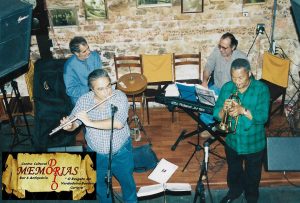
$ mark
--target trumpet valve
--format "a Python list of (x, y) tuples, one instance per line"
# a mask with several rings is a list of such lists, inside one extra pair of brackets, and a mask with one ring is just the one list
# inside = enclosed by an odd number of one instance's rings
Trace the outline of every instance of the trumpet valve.
[(220, 123), (219, 125), (219, 129), (226, 132), (228, 129), (227, 130), (227, 125), (223, 123)]

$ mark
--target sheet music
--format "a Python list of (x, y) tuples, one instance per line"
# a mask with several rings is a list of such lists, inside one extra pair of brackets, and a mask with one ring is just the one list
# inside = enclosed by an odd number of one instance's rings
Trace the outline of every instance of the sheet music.
[(195, 86), (195, 84), (191, 84), (183, 83), (176, 82), (176, 85), (178, 89), (180, 96), (180, 98), (184, 99), (184, 100), (196, 102), (197, 100)]
[(166, 183), (176, 170), (177, 170), (178, 166), (162, 158), (156, 167), (153, 171), (148, 177), (150, 179), (156, 182), (161, 183), (161, 184)]
[(215, 101), (217, 100), (217, 96), (214, 91), (202, 86), (203, 85), (200, 85), (196, 84), (195, 87), (197, 95), (199, 102), (207, 105), (214, 106), (215, 106)]
[(165, 91), (166, 91), (165, 94), (166, 97), (179, 97), (179, 92), (177, 88), (176, 84), (172, 84), (168, 85)]
[(157, 184), (148, 186), (144, 186), (140, 188), (137, 194), (138, 197), (140, 197), (157, 194), (158, 193), (163, 192), (167, 190), (172, 191), (191, 191), (191, 185), (187, 183), (166, 183), (176, 170), (177, 170), (178, 166), (162, 158), (156, 167), (153, 171), (148, 177), (150, 179), (156, 182), (160, 183), (161, 184)]
[(191, 191), (192, 189), (190, 184), (186, 183), (167, 183), (163, 184), (158, 184), (147, 186), (140, 187), (139, 192), (138, 190), (137, 196), (140, 197), (152, 195), (160, 193), (166, 190), (171, 191), (177, 192), (186, 191)]
[(190, 184), (186, 183), (166, 183), (165, 185), (165, 189), (171, 191), (191, 191), (192, 189)]
[(159, 193), (164, 191), (164, 188), (162, 184), (154, 184), (156, 185), (152, 185), (140, 187), (139, 192), (138, 190), (137, 196), (140, 197), (152, 195)]

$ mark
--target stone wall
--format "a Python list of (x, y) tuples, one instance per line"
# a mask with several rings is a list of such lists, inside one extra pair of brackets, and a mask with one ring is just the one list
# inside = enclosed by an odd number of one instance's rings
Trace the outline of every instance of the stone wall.
[[(265, 23), (266, 33), (258, 36), (249, 55), (254, 75), (259, 79), (261, 76), (261, 65), (262, 55), (269, 47), (268, 38), (271, 38), (271, 31), (273, 7), (273, 0), (268, 0), (264, 3), (260, 4), (243, 5), (243, 0), (204, 0), (204, 13), (181, 13), (181, 4), (180, 0), (173, 0), (171, 7), (136, 8), (136, 0), (107, 0), (108, 19), (102, 20), (86, 20), (83, 4), (83, 0), (46, 0), (48, 9), (55, 7), (75, 7), (78, 13), (78, 26), (60, 27), (53, 27), (49, 28), (49, 33), (53, 43), (53, 55), (57, 58), (67, 57), (71, 54), (68, 49), (68, 43), (72, 37), (80, 35), (86, 38), (92, 50), (98, 50), (101, 54), (105, 67), (110, 70), (112, 77), (114, 77), (114, 70), (113, 55), (136, 55), (146, 53), (150, 54), (173, 53), (196, 53), (200, 51), (202, 54), (202, 67), (204, 67), (207, 57), (217, 43), (221, 35), (225, 32), (231, 32), (239, 39), (239, 44), (238, 48), (247, 53), (255, 39), (256, 23)], [(295, 64), (300, 64), (299, 59), (300, 48), (295, 26), (290, 11), (290, 0), (277, 0), (277, 12), (274, 33), (274, 39), (277, 46), (280, 46), (292, 61), (291, 71), (297, 81), (299, 81), (298, 68)], [(290, 83), (289, 88), (290, 95), (296, 89)], [(32, 46), (32, 55), (36, 54), (37, 49)], [(249, 14), (245, 17), (243, 14)]]

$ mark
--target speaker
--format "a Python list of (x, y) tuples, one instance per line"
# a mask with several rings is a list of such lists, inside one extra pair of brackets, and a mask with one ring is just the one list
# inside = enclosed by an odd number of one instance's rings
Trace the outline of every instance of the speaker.
[(30, 52), (30, 44), (32, 13), (32, 5), (22, 2), (19, 0), (0, 0), (0, 58), (0, 78), (1, 78), (17, 70), (28, 63)]
[(270, 171), (300, 171), (300, 137), (268, 137), (267, 140), (267, 170)]
[(296, 24), (296, 26), (298, 34), (300, 33), (300, 0), (291, 0), (291, 4), (294, 17)]

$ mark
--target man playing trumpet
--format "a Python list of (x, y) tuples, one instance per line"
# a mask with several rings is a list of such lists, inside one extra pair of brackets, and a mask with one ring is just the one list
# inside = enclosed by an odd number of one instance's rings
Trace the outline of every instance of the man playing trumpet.
[[(261, 82), (251, 77), (251, 70), (248, 60), (239, 58), (233, 61), (231, 67), (231, 81), (227, 82), (222, 88), (214, 109), (214, 118), (220, 121), (224, 117), (225, 113), (234, 118), (239, 117), (234, 121), (237, 122), (236, 130), (228, 133), (226, 137), (226, 142), (225, 151), (228, 165), (227, 178), (227, 182), (229, 190), (226, 196), (222, 199), (221, 203), (230, 202), (239, 197), (243, 192), (248, 203), (255, 203), (258, 201), (259, 193), (259, 184), (261, 177), (261, 171), (264, 153), (266, 145), (265, 131), (264, 126), (268, 119), (269, 105), (270, 97), (268, 87)], [(237, 102), (231, 99), (227, 99), (236, 92), (240, 102)]]
[[(108, 157), (110, 146), (110, 141), (111, 129), (113, 126), (112, 152), (112, 162), (111, 169), (112, 173), (120, 183), (122, 190), (122, 197), (125, 203), (137, 203), (136, 188), (133, 176), (133, 170), (134, 166), (132, 148), (130, 136), (130, 130), (127, 123), (129, 104), (126, 96), (122, 91), (112, 89), (110, 77), (106, 71), (102, 69), (96, 69), (88, 75), (88, 85), (92, 91), (89, 92), (80, 97), (71, 113), (70, 117), (76, 116), (78, 119), (63, 128), (65, 130), (70, 131), (74, 130), (82, 124), (84, 124), (86, 128), (85, 138), (88, 145), (88, 151), (95, 151), (97, 154), (97, 196), (101, 203), (112, 203), (111, 193), (109, 197), (106, 195), (107, 185), (105, 181), (105, 177), (108, 167)], [(67, 124), (70, 118), (66, 117), (61, 120), (62, 125)], [(112, 124), (112, 116), (114, 110), (117, 110), (114, 119), (114, 127)], [(100, 102), (104, 102), (96, 108), (92, 108)], [(87, 113), (87, 109), (93, 109)], [(116, 106), (118, 109), (113, 110)]]

